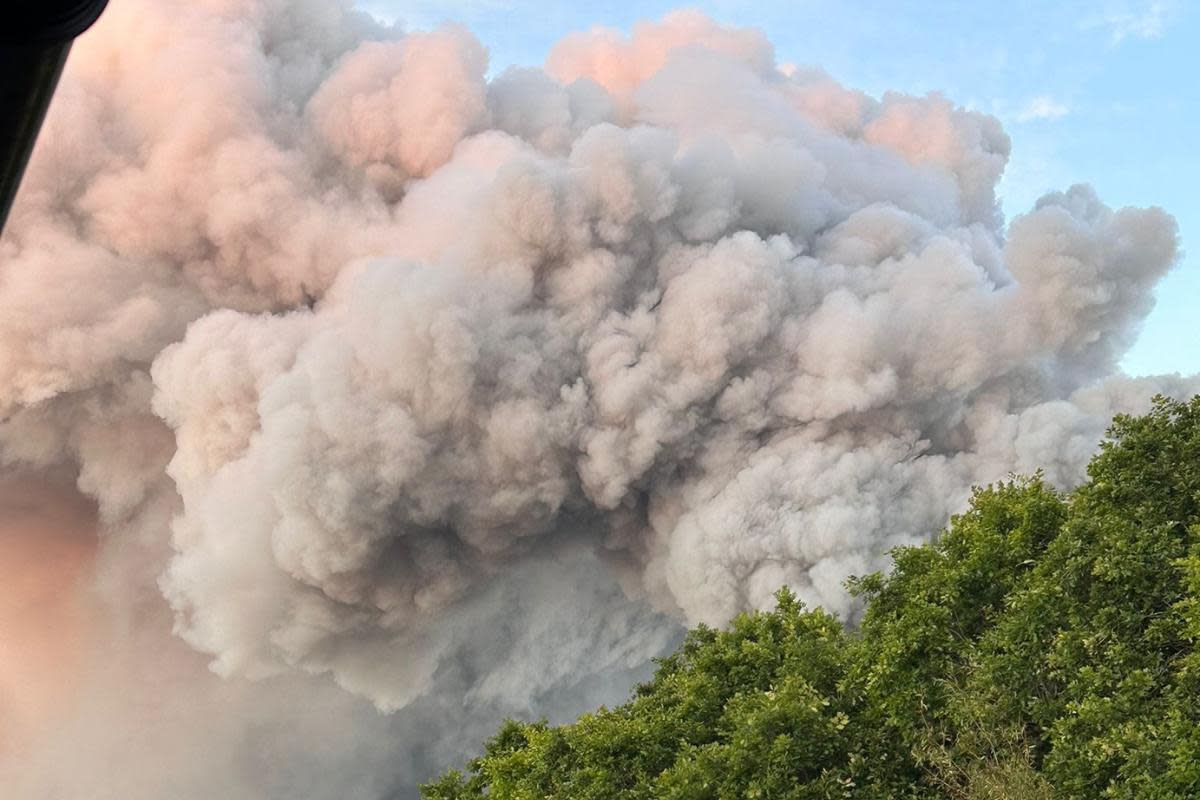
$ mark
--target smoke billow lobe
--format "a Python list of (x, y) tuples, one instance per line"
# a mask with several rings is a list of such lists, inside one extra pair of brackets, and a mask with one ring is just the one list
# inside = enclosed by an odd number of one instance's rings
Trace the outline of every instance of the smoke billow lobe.
[[(541, 69), (510, 69), (489, 80), (485, 47), (461, 27), (412, 34), (379, 25), (335, 0), (124, 0), (76, 48), (0, 254), (0, 463), (11, 474), (69, 468), (96, 509), (100, 533), (92, 600), (109, 622), (101, 639), (128, 669), (90, 672), (100, 693), (146, 675), (177, 717), (208, 720), (189, 731), (155, 716), (162, 765), (119, 787), (125, 797), (200, 796), (218, 786), (231, 798), (321, 784), (346, 796), (379, 797), (445, 764), (503, 714), (564, 713), (616, 697), (685, 622), (722, 623), (789, 584), (806, 600), (846, 613), (845, 577), (885, 567), (889, 548), (923, 539), (963, 503), (971, 485), (1042, 466), (1061, 485), (1075, 483), (1112, 413), (1199, 388), (1196, 378), (1124, 378), (1116, 367), (1177, 253), (1175, 221), (1159, 209), (1108, 209), (1086, 185), (1049, 195), (1006, 227), (994, 196), (1010, 147), (998, 121), (934, 95), (867, 97), (814, 70), (778, 64), (766, 36), (682, 11), (623, 35), (600, 29), (564, 38)], [(84, 704), (66, 739), (87, 748), (104, 721), (136, 739), (146, 719), (110, 706)], [(47, 745), (20, 775), (29, 796), (65, 785)], [(310, 738), (335, 733), (371, 744), (307, 763)], [(239, 746), (216, 748), (198, 771), (191, 750), (212, 736)], [(262, 753), (267, 726), (273, 769), (246, 764), (240, 752)]]

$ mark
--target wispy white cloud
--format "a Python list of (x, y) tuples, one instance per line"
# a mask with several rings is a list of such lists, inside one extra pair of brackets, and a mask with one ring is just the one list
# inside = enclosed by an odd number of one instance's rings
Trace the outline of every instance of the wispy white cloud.
[(1021, 123), (1037, 120), (1045, 120), (1061, 118), (1069, 114), (1069, 107), (1048, 95), (1039, 95), (1030, 99), (1017, 115), (1016, 120)]
[(1129, 38), (1151, 39), (1160, 37), (1180, 7), (1177, 0), (1150, 0), (1146, 2), (1123, 3), (1108, 7), (1100, 23), (1109, 30), (1112, 43), (1117, 44)]

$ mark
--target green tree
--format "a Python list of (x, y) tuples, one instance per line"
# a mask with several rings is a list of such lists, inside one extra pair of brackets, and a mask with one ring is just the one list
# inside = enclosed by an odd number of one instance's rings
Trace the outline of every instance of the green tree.
[(1034, 800), (1045, 798), (1200, 798), (1200, 657), (1193, 646), (1200, 633), (1200, 397), (1186, 404), (1158, 397), (1147, 416), (1117, 417), (1090, 468), (1088, 483), (1063, 497), (1036, 475), (978, 489), (963, 512), (931, 544), (895, 550), (892, 571), (852, 580), (849, 587), (866, 603), (862, 624), (852, 633), (821, 609), (807, 610), (789, 591), (779, 591), (776, 610), (738, 616), (724, 632), (699, 626), (624, 706), (587, 713), (568, 726), (508, 721), (463, 772), (451, 771), (422, 789), (429, 800), (581, 798), (710, 798)]

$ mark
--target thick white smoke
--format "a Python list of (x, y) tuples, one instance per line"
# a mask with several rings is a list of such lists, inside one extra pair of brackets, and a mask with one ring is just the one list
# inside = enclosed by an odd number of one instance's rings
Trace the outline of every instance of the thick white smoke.
[(886, 566), (889, 548), (925, 539), (962, 505), (971, 485), (1042, 467), (1060, 485), (1076, 482), (1113, 412), (1142, 409), (1152, 394), (1198, 391), (1196, 378), (1125, 379), (1115, 369), (1177, 253), (1175, 221), (1159, 209), (1108, 209), (1086, 185), (1048, 196), (1006, 227), (994, 195), (1010, 146), (997, 120), (935, 96), (867, 98), (817, 71), (778, 66), (767, 38), (684, 11), (625, 35), (599, 30), (566, 38), (541, 69), (512, 69), (488, 80), (485, 47), (460, 27), (410, 34), (377, 25), (336, 0), (120, 0), (77, 46), (0, 250), (0, 466), (11, 475), (74, 472), (78, 491), (95, 504), (101, 540), (88, 589), (100, 623), (77, 712), (4, 766), (22, 797), (378, 797), (401, 791), (466, 750), (504, 714), (567, 714), (620, 696), (686, 622), (722, 623), (789, 584), (806, 600), (849, 614), (843, 579)]

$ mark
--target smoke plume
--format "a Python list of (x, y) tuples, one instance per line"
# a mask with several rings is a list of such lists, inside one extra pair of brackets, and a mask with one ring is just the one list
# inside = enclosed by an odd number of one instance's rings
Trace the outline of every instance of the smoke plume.
[[(0, 468), (5, 515), (21, 497), (56, 497), (2, 530), (0, 585), (35, 561), (72, 610), (0, 602), (0, 623), (50, 632), (71, 652), (54, 704), (29, 694), (18, 726), (1, 704), (0, 776), (19, 798), (410, 797), (414, 783), (461, 757), (505, 715), (566, 717), (621, 696), (689, 622), (723, 623), (739, 611), (766, 606), (779, 585), (851, 618), (844, 578), (887, 567), (888, 549), (925, 539), (963, 505), (972, 485), (1039, 468), (1062, 487), (1077, 482), (1112, 413), (1142, 409), (1156, 391), (1180, 396), (1200, 390), (1196, 377), (1125, 378), (1116, 368), (1177, 254), (1176, 223), (1160, 209), (1107, 208), (1088, 186), (1073, 186), (1006, 223), (995, 197), (1010, 145), (998, 121), (936, 95), (866, 97), (817, 70), (778, 65), (766, 36), (682, 11), (624, 34), (600, 29), (564, 38), (541, 68), (513, 68), (489, 78), (486, 47), (462, 27), (414, 33), (380, 25), (338, 0), (120, 0), (76, 47), (0, 250)], [(0, 692), (15, 665), (38, 647), (0, 648)], [(57, 535), (74, 555), (48, 552)]]

